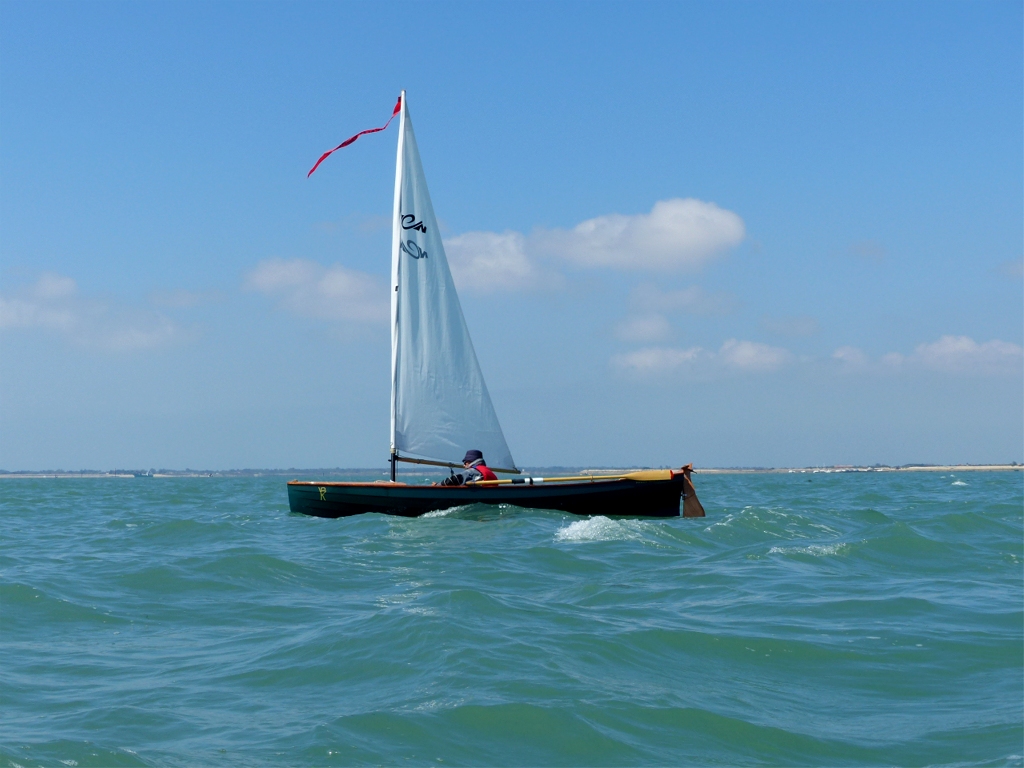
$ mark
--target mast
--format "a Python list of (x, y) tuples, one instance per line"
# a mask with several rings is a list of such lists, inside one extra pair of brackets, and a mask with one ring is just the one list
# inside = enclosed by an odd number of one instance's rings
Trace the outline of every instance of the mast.
[(390, 420), (390, 479), (395, 482), (397, 453), (396, 434), (396, 424), (399, 328), (398, 323), (398, 296), (400, 277), (399, 273), (400, 261), (400, 248), (402, 232), (401, 225), (401, 205), (406, 105), (406, 91), (402, 89), (400, 97), (401, 103), (397, 150), (393, 216), (392, 262), (391, 287), (391, 397)]

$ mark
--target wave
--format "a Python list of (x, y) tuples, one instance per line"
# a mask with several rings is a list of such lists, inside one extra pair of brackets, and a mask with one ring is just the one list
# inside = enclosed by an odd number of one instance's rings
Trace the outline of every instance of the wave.
[(610, 541), (643, 540), (645, 536), (645, 529), (652, 524), (643, 521), (633, 520), (615, 520), (602, 516), (596, 516), (591, 518), (575, 521), (557, 530), (554, 537), (556, 541), (577, 543)]

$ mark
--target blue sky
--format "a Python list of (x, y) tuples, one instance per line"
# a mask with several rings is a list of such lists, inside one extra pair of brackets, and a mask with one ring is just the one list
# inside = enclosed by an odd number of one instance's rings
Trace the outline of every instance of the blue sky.
[(477, 351), (512, 453), (520, 465), (780, 465), (1024, 460), (1022, 11), (1019, 3), (465, 3), (366, 4), (6, 3), (0, 10), (0, 468), (383, 466), (388, 448), (389, 335), (378, 309), (387, 302), (396, 127), (337, 152), (308, 180), (305, 173), (320, 154), (358, 130), (383, 124), (400, 89), (406, 89), (431, 193)]

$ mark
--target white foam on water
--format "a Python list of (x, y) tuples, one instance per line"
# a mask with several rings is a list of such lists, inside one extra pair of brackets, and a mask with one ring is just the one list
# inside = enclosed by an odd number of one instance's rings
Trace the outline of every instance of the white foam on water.
[(829, 545), (811, 545), (804, 547), (788, 547), (774, 546), (769, 550), (769, 554), (806, 554), (818, 557), (838, 554), (846, 549), (848, 545), (844, 543), (836, 543)]
[(445, 517), (455, 512), (457, 508), (450, 508), (443, 510), (439, 510), (428, 512), (420, 516), (421, 519), (438, 518)]
[(78, 765), (77, 761), (76, 761), (72, 759), (67, 759), (69, 760), (59, 760), (59, 762), (65, 765), (73, 767)]
[(464, 705), (467, 700), (461, 696), (457, 698), (448, 698), (434, 699), (424, 702), (412, 707), (411, 711), (433, 711), (454, 709)]
[(965, 481), (957, 480), (952, 483), (953, 486), (966, 486), (968, 485)]
[(598, 516), (582, 520), (576, 521), (558, 530), (555, 535), (555, 541), (582, 542), (589, 542), (619, 540), (634, 540), (642, 538), (642, 524), (638, 521), (618, 521), (602, 516)]
[(826, 533), (837, 534), (838, 532), (837, 530), (833, 529), (826, 525), (814, 523), (807, 523), (810, 527), (818, 529)]
[(714, 528), (718, 526), (727, 526), (730, 524), (734, 517), (732, 514), (727, 514), (723, 520), (713, 523), (705, 528), (705, 532), (710, 532)]

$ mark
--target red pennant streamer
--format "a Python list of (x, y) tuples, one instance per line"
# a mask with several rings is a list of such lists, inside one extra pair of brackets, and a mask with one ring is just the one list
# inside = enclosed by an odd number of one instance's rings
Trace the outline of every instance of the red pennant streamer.
[(382, 131), (386, 129), (395, 116), (399, 113), (401, 106), (401, 98), (400, 96), (394, 108), (392, 115), (384, 126), (377, 128), (368, 129), (360, 132), (349, 138), (336, 147), (326, 152), (320, 157), (307, 175), (308, 179), (321, 163), (332, 153), (353, 143), (362, 135)]

